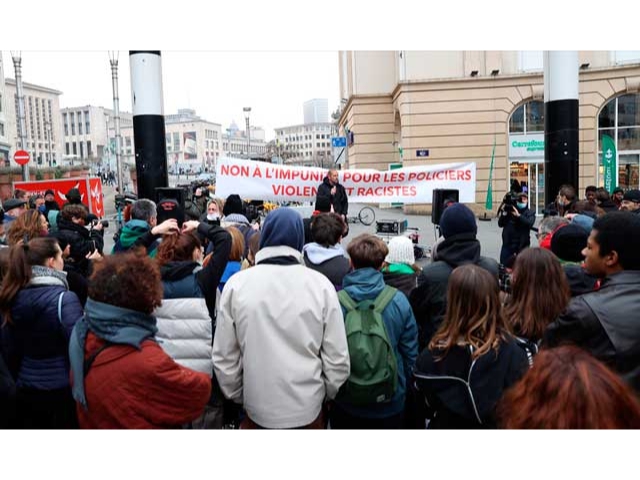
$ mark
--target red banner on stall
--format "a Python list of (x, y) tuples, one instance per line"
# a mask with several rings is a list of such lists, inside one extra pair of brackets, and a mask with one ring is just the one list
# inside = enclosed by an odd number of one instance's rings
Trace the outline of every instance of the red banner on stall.
[(34, 181), (19, 181), (13, 183), (14, 189), (21, 189), (27, 191), (28, 196), (39, 194), (45, 195), (46, 190), (53, 190), (56, 201), (61, 208), (67, 203), (66, 194), (71, 188), (77, 188), (80, 193), (82, 203), (88, 207), (90, 212), (99, 217), (104, 217), (104, 209), (101, 179), (96, 177), (75, 177), (75, 178)]

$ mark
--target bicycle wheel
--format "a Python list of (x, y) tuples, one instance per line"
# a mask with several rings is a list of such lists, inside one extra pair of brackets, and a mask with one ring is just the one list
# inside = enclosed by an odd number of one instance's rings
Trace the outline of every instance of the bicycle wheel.
[(372, 224), (375, 220), (375, 214), (374, 210), (370, 207), (364, 207), (359, 211), (358, 216), (358, 218), (360, 222), (364, 225), (368, 226)]

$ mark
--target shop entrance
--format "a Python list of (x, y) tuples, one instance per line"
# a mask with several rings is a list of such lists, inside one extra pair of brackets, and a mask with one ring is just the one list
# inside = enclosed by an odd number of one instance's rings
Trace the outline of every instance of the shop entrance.
[(639, 177), (640, 167), (640, 152), (626, 152), (622, 153), (619, 153), (618, 162), (618, 187), (622, 188), (623, 190), (636, 189), (640, 188), (640, 181)]
[(529, 208), (534, 211), (538, 215), (542, 215), (545, 207), (544, 200), (544, 163), (540, 162), (511, 162), (510, 167), (510, 186), (516, 179), (520, 185), (522, 191), (527, 192), (529, 197)]

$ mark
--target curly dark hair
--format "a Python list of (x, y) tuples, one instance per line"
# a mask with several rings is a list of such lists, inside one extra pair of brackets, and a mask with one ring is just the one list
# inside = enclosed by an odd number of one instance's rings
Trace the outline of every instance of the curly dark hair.
[(137, 249), (126, 253), (109, 256), (95, 265), (94, 271), (89, 280), (88, 291), (89, 297), (96, 301), (128, 309), (150, 314), (160, 305), (163, 297), (163, 291), (160, 272), (157, 262), (148, 257), (144, 249)]
[(60, 213), (64, 219), (71, 221), (73, 217), (78, 218), (86, 221), (88, 213), (85, 207), (81, 204), (68, 204), (63, 207)]

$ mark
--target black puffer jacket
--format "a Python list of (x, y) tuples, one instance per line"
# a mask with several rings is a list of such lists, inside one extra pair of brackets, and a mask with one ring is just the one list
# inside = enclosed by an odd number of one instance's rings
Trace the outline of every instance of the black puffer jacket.
[(640, 393), (640, 322), (638, 322), (638, 313), (640, 309), (640, 271), (623, 271), (606, 277), (603, 281), (598, 291), (582, 295), (572, 299), (565, 312), (548, 327), (543, 340), (543, 346), (552, 347), (562, 344), (571, 343), (583, 348), (618, 372), (636, 391)]
[(334, 212), (346, 216), (348, 211), (348, 198), (344, 186), (340, 184), (335, 185), (336, 189), (335, 195), (331, 195), (331, 189), (333, 188), (327, 176), (325, 177), (322, 184), (318, 188), (317, 195), (318, 197), (322, 196), (329, 197), (334, 208)]
[(409, 298), (419, 330), (419, 346), (421, 351), (425, 347), (441, 323), (445, 314), (447, 290), (449, 277), (456, 267), (466, 264), (475, 264), (491, 273), (496, 279), (497, 284), (499, 266), (497, 260), (480, 256), (481, 249), (480, 244), (473, 234), (463, 234), (449, 237), (439, 244), (433, 262), (425, 267), (418, 279), (418, 287), (414, 289)]

